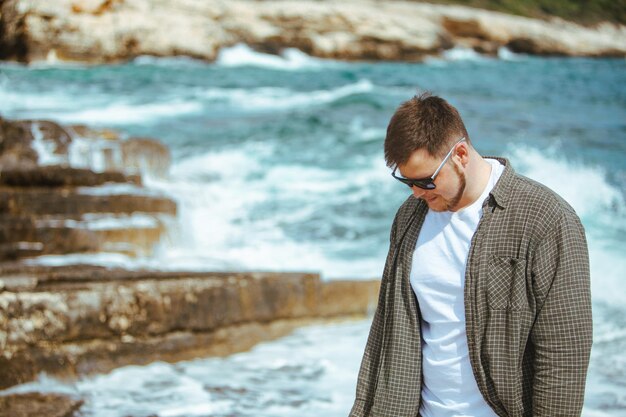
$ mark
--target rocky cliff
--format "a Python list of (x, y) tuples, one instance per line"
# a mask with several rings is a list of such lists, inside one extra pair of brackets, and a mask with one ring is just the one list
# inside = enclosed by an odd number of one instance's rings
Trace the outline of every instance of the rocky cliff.
[(133, 255), (149, 255), (166, 231), (166, 222), (176, 215), (176, 203), (170, 199), (142, 187), (142, 173), (158, 176), (165, 175), (169, 165), (169, 150), (157, 141), (143, 138), (122, 138), (118, 133), (108, 130), (95, 130), (82, 126), (63, 126), (51, 121), (35, 120), (8, 121), (0, 118), (0, 261), (40, 255), (105, 252), (118, 252)]
[(348, 0), (344, 2), (271, 0), (262, 1), (242, 0), (134, 0), (59, 0), (47, 2), (31, 0), (3, 0), (0, 7), (0, 59), (13, 59), (25, 62), (40, 60), (66, 60), (98, 63), (125, 60), (141, 55), (168, 56), (184, 55), (213, 61), (221, 48), (239, 43), (245, 43), (265, 52), (278, 52), (283, 48), (294, 47), (314, 56), (353, 60), (419, 60), (457, 46), (470, 47), (485, 54), (495, 54), (503, 45), (516, 52), (546, 55), (591, 56), (626, 56), (626, 27), (607, 23), (592, 29), (558, 19), (544, 21), (466, 7), (399, 1)]

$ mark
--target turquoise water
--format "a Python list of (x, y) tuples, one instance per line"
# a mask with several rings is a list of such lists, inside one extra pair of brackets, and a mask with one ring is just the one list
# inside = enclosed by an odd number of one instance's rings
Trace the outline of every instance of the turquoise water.
[[(626, 312), (623, 282), (626, 277), (626, 81), (626, 62), (622, 59), (548, 59), (511, 55), (504, 59), (488, 59), (469, 54), (463, 59), (433, 60), (423, 64), (393, 63), (341, 63), (315, 60), (292, 51), (287, 57), (269, 57), (236, 47), (213, 65), (187, 59), (155, 59), (144, 57), (127, 64), (95, 67), (42, 65), (28, 68), (10, 64), (0, 65), (0, 115), (9, 118), (41, 118), (115, 128), (130, 135), (156, 137), (169, 145), (173, 159), (169, 179), (146, 178), (146, 184), (171, 196), (179, 203), (180, 215), (168, 242), (160, 247), (156, 258), (132, 260), (117, 256), (100, 258), (98, 262), (180, 269), (255, 269), (320, 271), (325, 279), (379, 277), (387, 248), (389, 226), (398, 205), (407, 197), (407, 188), (392, 180), (381, 155), (387, 121), (397, 105), (420, 90), (429, 90), (446, 98), (461, 111), (474, 144), (482, 154), (507, 156), (517, 171), (543, 182), (569, 201), (583, 220), (590, 246), (595, 327), (595, 341), (588, 383), (585, 416), (626, 415)], [(344, 343), (358, 357), (363, 347), (363, 331)], [(48, 257), (39, 262), (57, 263), (70, 262), (76, 258)], [(336, 371), (343, 378), (356, 380), (356, 369)], [(249, 415), (273, 415), (259, 409)], [(303, 404), (290, 406), (296, 416)], [(344, 395), (337, 409), (346, 410)], [(332, 373), (334, 367), (319, 372)]]

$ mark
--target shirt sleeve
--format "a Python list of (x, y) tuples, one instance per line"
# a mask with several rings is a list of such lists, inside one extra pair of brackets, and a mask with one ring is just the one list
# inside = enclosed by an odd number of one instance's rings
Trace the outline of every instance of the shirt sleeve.
[(359, 372), (358, 376), (355, 401), (348, 417), (364, 417), (368, 415), (376, 388), (376, 383), (378, 368), (382, 346), (383, 331), (386, 302), (385, 290), (393, 265), (395, 239), (398, 220), (397, 214), (390, 231), (390, 245), (385, 265), (380, 288), (377, 307), (374, 315)]
[(536, 291), (540, 293), (542, 301), (530, 337), (535, 349), (533, 389), (533, 417), (580, 416), (583, 404), (586, 376), (592, 342), (592, 320), (589, 261), (588, 250), (584, 229), (578, 217), (572, 212), (565, 212), (539, 244), (532, 265), (532, 275)]

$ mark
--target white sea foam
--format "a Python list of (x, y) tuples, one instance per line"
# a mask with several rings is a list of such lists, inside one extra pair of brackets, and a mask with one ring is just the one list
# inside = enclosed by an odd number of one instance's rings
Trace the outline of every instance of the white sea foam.
[(32, 148), (38, 153), (38, 159), (37, 161), (39, 165), (53, 165), (68, 163), (68, 159), (65, 155), (60, 155), (56, 153), (57, 146), (55, 141), (49, 141), (44, 139), (44, 136), (40, 129), (39, 123), (33, 123), (31, 126), (31, 132), (33, 137)]
[(275, 87), (265, 87), (249, 89), (234, 88), (230, 89), (222, 88), (211, 88), (200, 94), (202, 98), (217, 101), (223, 101), (240, 109), (253, 110), (271, 110), (320, 105), (328, 104), (352, 95), (370, 93), (376, 88), (369, 80), (363, 79), (355, 83), (345, 85), (328, 90), (300, 91), (295, 91), (291, 89)]
[(173, 98), (166, 101), (159, 101), (143, 103), (134, 103), (125, 98), (105, 95), (99, 92), (81, 91), (53, 91), (34, 93), (13, 91), (6, 86), (0, 85), (0, 113), (6, 117), (54, 120), (63, 123), (80, 123), (113, 126), (136, 123), (148, 123), (170, 117), (179, 117), (183, 115), (197, 113), (203, 109), (202, 103), (196, 99)]
[[(617, 207), (623, 207), (624, 201), (620, 191), (606, 181), (606, 171), (600, 167), (592, 167), (558, 157), (556, 149), (547, 149), (541, 150), (522, 146), (511, 150), (510, 155), (517, 170), (527, 176), (540, 182), (555, 191), (571, 204), (581, 217), (596, 216), (601, 212), (612, 213)], [(583, 184), (593, 184), (593, 187), (583, 186)]]
[(482, 55), (471, 48), (459, 46), (446, 50), (439, 56), (433, 57), (426, 57), (424, 61), (427, 65), (438, 67), (446, 67), (452, 62), (460, 62), (464, 61), (473, 62), (490, 62), (494, 60), (488, 56)]
[(527, 55), (513, 52), (509, 49), (503, 46), (502, 46), (498, 48), (497, 55), (499, 59), (506, 61), (517, 61), (527, 57)]
[(485, 60), (486, 58), (471, 48), (458, 46), (451, 49), (444, 51), (442, 55), (445, 60), (452, 61), (476, 61)]
[(314, 58), (295, 48), (287, 48), (279, 55), (275, 55), (263, 53), (256, 51), (244, 44), (238, 44), (231, 47), (221, 49), (216, 60), (216, 64), (220, 66), (230, 67), (251, 66), (275, 70), (287, 71), (311, 69), (320, 69), (336, 63), (332, 61)]
[(194, 58), (185, 56), (163, 57), (148, 55), (140, 55), (132, 60), (132, 64), (140, 66), (154, 66), (171, 68), (172, 67), (201, 67), (210, 65), (205, 61)]
[[(473, 49), (466, 47), (458, 46), (451, 49), (444, 51), (441, 56), (436, 58), (432, 57), (426, 59), (426, 63), (437, 66), (445, 66), (447, 62), (458, 61), (467, 61), (482, 62), (486, 63), (490, 62), (494, 62), (494, 58), (490, 56), (481, 54)], [(517, 61), (523, 59), (526, 55), (513, 52), (503, 46), (497, 49), (497, 58), (506, 61)]]
[(0, 111), (5, 117), (34, 118), (47, 119), (54, 118), (54, 114), (70, 111), (87, 106), (92, 106), (103, 105), (106, 103), (99, 97), (92, 94), (81, 94), (77, 92), (65, 89), (65, 91), (57, 90), (33, 93), (13, 90), (10, 86), (10, 81), (6, 79), (0, 85)]
[(12, 92), (0, 87), (0, 113), (8, 117), (43, 119), (51, 119), (63, 123), (79, 123), (110, 126), (133, 124), (147, 124), (167, 118), (174, 118), (199, 113), (208, 105), (219, 103), (245, 110), (266, 111), (325, 105), (350, 96), (375, 92), (375, 86), (366, 78), (353, 83), (326, 90), (300, 91), (278, 87), (240, 88), (210, 88), (199, 92), (190, 91), (188, 97), (183, 97), (184, 91), (180, 92), (181, 97), (144, 103), (134, 103), (126, 98), (104, 96), (97, 94), (83, 94), (69, 95), (63, 92), (53, 92), (35, 94)]
[(142, 187), (129, 183), (107, 183), (97, 186), (84, 186), (76, 187), (77, 194), (96, 196), (119, 195), (135, 195), (159, 197), (163, 195), (147, 187)]
[(64, 216), (52, 217), (48, 216), (45, 218), (35, 220), (37, 227), (72, 227), (77, 228), (82, 227), (94, 230), (110, 230), (134, 228), (155, 228), (159, 226), (162, 221), (158, 219), (163, 215), (155, 215), (143, 213), (134, 213), (130, 215), (117, 215), (97, 213), (84, 213), (80, 221), (65, 218)]
[(360, 117), (355, 117), (351, 122), (349, 126), (350, 133), (355, 137), (359, 138), (363, 142), (378, 141), (382, 142), (384, 140), (386, 133), (386, 128), (381, 128), (365, 127), (364, 120)]
[[(316, 216), (319, 201), (342, 199), (345, 203), (362, 200), (373, 182), (385, 180), (388, 173), (382, 161), (374, 171), (369, 163), (362, 167), (351, 183), (336, 180), (336, 173), (316, 167), (297, 165), (264, 166), (259, 162), (273, 150), (270, 145), (256, 145), (233, 150), (206, 153), (180, 161), (173, 166), (169, 180), (147, 179), (146, 186), (166, 192), (178, 202), (179, 223), (170, 244), (161, 248), (158, 258), (169, 267), (176, 265), (187, 268), (191, 265), (205, 269), (209, 264), (213, 267), (243, 269), (317, 271), (333, 277), (370, 278), (379, 276), (384, 258), (383, 252), (357, 262), (332, 255), (343, 247), (348, 247), (352, 244), (349, 239), (322, 243), (293, 238), (285, 233), (284, 224), (303, 224)], [(256, 207), (265, 204), (290, 205), (275, 215), (255, 212)], [(330, 218), (325, 227), (330, 226)]]
[(148, 228), (157, 228), (161, 223), (159, 219), (163, 215), (155, 215), (143, 213), (134, 213), (131, 215), (109, 215), (91, 214), (87, 213), (82, 216), (87, 223), (87, 227), (92, 230), (110, 230), (125, 229)]
[(54, 115), (55, 119), (61, 122), (68, 123), (81, 123), (103, 125), (121, 125), (137, 123), (148, 123), (170, 117), (179, 117), (183, 115), (200, 112), (203, 108), (202, 103), (195, 101), (189, 101), (181, 99), (173, 99), (167, 102), (156, 102), (141, 104), (130, 103), (121, 101), (112, 103), (107, 105), (72, 111), (61, 113)]
[[(623, 255), (624, 242), (618, 241), (606, 231), (626, 230), (626, 215), (624, 208), (623, 196), (617, 188), (607, 182), (605, 170), (599, 167), (591, 167), (556, 157), (554, 151), (546, 150), (540, 151), (532, 148), (520, 147), (511, 151), (513, 165), (517, 171), (548, 186), (571, 204), (581, 218), (586, 230), (590, 256), (592, 291), (595, 300), (601, 300), (615, 306), (623, 305), (623, 279), (626, 274), (626, 259)], [(593, 184), (592, 188), (585, 184)]]
[(59, 266), (81, 264), (99, 265), (103, 266), (118, 267), (129, 269), (136, 269), (145, 266), (134, 260), (128, 256), (122, 254), (109, 252), (100, 252), (98, 253), (80, 253), (64, 255), (43, 255), (32, 258), (27, 258), (23, 260), (23, 264), (30, 265)]

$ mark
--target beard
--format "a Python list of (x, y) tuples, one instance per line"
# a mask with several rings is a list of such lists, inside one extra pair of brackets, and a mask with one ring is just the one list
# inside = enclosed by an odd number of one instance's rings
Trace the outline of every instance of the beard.
[[(466, 186), (466, 179), (464, 174), (457, 166), (453, 164), (454, 171), (457, 175), (459, 181), (459, 185), (457, 191), (454, 196), (450, 199), (446, 199), (441, 196), (437, 197), (442, 199), (441, 206), (431, 207), (429, 204), (429, 209), (437, 212), (452, 211), (459, 203), (464, 193)], [(438, 203), (436, 199), (433, 203)]]

